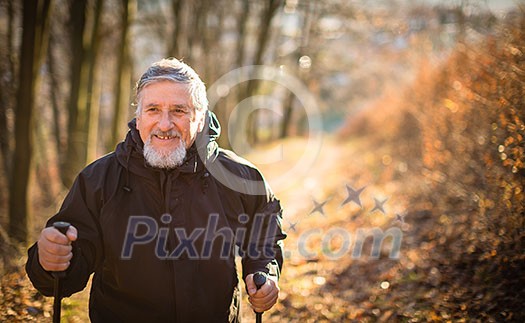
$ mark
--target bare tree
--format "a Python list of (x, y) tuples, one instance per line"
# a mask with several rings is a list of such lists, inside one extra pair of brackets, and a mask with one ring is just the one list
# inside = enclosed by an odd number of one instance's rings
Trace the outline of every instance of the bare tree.
[(185, 25), (185, 17), (184, 13), (186, 2), (183, 0), (172, 0), (172, 9), (174, 24), (172, 31), (171, 36), (168, 41), (168, 55), (171, 56), (184, 56), (187, 50), (187, 35)]
[[(302, 81), (308, 81), (306, 75), (307, 72), (301, 71), (301, 67), (297, 68), (300, 58), (309, 51), (310, 35), (313, 23), (317, 19), (319, 8), (319, 3), (314, 1), (309, 1), (305, 3), (303, 10), (304, 10), (303, 16), (304, 16), (302, 27), (303, 32), (301, 36), (298, 48), (291, 54), (292, 61), (290, 65), (292, 66), (291, 69), (295, 74), (299, 76)], [(291, 92), (285, 98), (283, 106), (284, 110), (282, 122), (280, 126), (279, 138), (284, 138), (290, 135), (292, 123), (294, 107), (296, 101), (296, 94)], [(309, 67), (304, 69), (309, 72)]]
[(81, 155), (83, 150), (81, 145), (86, 143), (82, 141), (81, 126), (83, 126), (82, 116), (79, 112), (78, 104), (80, 88), (81, 87), (82, 57), (84, 53), (83, 48), (83, 38), (86, 21), (85, 13), (86, 13), (87, 0), (77, 0), (70, 3), (70, 9), (69, 16), (71, 56), (70, 81), (70, 89), (68, 103), (68, 137), (65, 157), (62, 166), (62, 181), (65, 186), (70, 186), (77, 171), (79, 166), (85, 158)]
[(0, 35), (4, 36), (0, 41), (5, 46), (0, 46), (0, 75), (3, 75), (0, 79), (0, 129), (2, 129), (0, 135), (0, 208), (3, 209), (9, 194), (9, 182), (11, 177), (12, 169), (11, 163), (13, 142), (13, 130), (12, 121), (8, 120), (8, 115), (13, 113), (15, 102), (16, 81), (15, 64), (14, 57), (18, 56), (15, 52), (13, 42), (16, 19), (15, 6), (13, 1), (2, 1), (0, 4), (1, 8), (0, 15), (2, 20), (7, 23), (1, 26), (6, 28), (0, 31)]
[[(88, 44), (84, 49), (83, 64), (82, 85), (79, 98), (79, 108), (85, 111), (85, 116), (83, 128), (84, 129), (85, 151), (84, 153), (85, 157), (84, 163), (95, 159), (96, 153), (99, 107), (100, 94), (99, 87), (95, 87), (95, 74), (99, 55), (100, 41), (99, 28), (101, 24), (100, 20), (103, 2), (102, 0), (96, 0), (91, 16), (91, 23), (89, 31), (87, 35)], [(80, 165), (82, 168), (84, 165)]]
[(3, 77), (0, 80), (0, 129), (4, 129), (0, 133), (0, 154), (2, 157), (3, 174), (5, 178), (9, 178), (11, 173), (11, 163), (12, 143), (11, 145), (12, 135), (8, 122), (8, 113), (13, 110), (14, 102), (13, 98), (15, 91), (16, 78), (14, 57), (13, 38), (15, 27), (15, 10), (13, 1), (7, 1), (1, 5), (6, 6), (7, 20), (5, 34), (4, 45), (0, 49), (1, 60), (0, 65), (0, 73)]
[(28, 220), (29, 216), (28, 199), (28, 186), (32, 153), (32, 122), (35, 92), (39, 77), (39, 69), (42, 62), (42, 57), (46, 54), (48, 23), (48, 17), (51, 5), (51, 0), (41, 1), (25, 0), (23, 5), (22, 40), (20, 51), (20, 59), (19, 82), (17, 93), (17, 102), (15, 126), (15, 136), (16, 140), (13, 157), (13, 176), (10, 187), (9, 210), (9, 235), (17, 242), (26, 243), (28, 236)]
[(70, 35), (71, 39), (72, 59), (70, 79), (71, 87), (68, 108), (69, 112), (67, 149), (62, 169), (62, 182), (67, 186), (71, 185), (76, 174), (86, 163), (88, 159), (88, 151), (95, 151), (90, 145), (95, 144), (89, 142), (90, 134), (98, 125), (98, 120), (92, 118), (92, 104), (97, 54), (100, 42), (98, 31), (102, 6), (102, 0), (97, 0), (92, 9), (87, 4), (87, 0), (72, 1), (70, 13), (71, 27)]
[(51, 105), (53, 114), (53, 130), (55, 147), (57, 155), (59, 160), (63, 154), (63, 148), (64, 144), (62, 140), (62, 128), (60, 118), (61, 113), (59, 103), (60, 100), (59, 95), (59, 80), (57, 74), (56, 59), (52, 52), (53, 45), (55, 45), (57, 41), (54, 38), (53, 34), (51, 33), (49, 41), (47, 60), (47, 65), (49, 72), (49, 86), (50, 90), (49, 93), (51, 101)]
[[(264, 2), (260, 18), (258, 32), (256, 36), (257, 38), (255, 53), (251, 65), (262, 65), (263, 61), (263, 57), (268, 46), (268, 42), (270, 38), (272, 21), (283, 2), (282, 0), (268, 0)], [(237, 128), (234, 137), (230, 139), (235, 142), (234, 146), (239, 148), (243, 147), (242, 142), (243, 140), (251, 144), (258, 142), (257, 131), (257, 111), (252, 112), (249, 116), (246, 116), (247, 111), (240, 111), (239, 120), (247, 120), (249, 127), (247, 127), (248, 133), (238, 133)], [(239, 102), (254, 95), (257, 91), (260, 81), (252, 78), (247, 83), (245, 87), (241, 86), (239, 94)], [(243, 129), (245, 127), (236, 127), (239, 129)]]
[(113, 150), (116, 143), (121, 140), (125, 130), (124, 126), (125, 124), (124, 120), (126, 116), (127, 108), (131, 97), (132, 77), (132, 62), (130, 50), (130, 37), (129, 32), (130, 26), (135, 16), (136, 6), (136, 0), (121, 0), (122, 20), (121, 19), (120, 45), (118, 48), (117, 72), (115, 88), (115, 103), (113, 112), (112, 127), (112, 132), (109, 140), (106, 144), (107, 151)]
[(242, 9), (241, 13), (239, 17), (239, 24), (237, 48), (237, 62), (238, 66), (243, 66), (245, 57), (245, 46), (247, 34), (247, 25), (250, 12), (250, 8), (251, 8), (249, 0), (241, 0), (242, 4)]

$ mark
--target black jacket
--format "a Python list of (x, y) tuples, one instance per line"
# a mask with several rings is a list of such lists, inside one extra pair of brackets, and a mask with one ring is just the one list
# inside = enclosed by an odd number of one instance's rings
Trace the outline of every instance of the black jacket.
[[(243, 277), (259, 270), (278, 276), (283, 263), (282, 240), (285, 236), (281, 229), (281, 207), (256, 168), (230, 151), (220, 149), (215, 142), (220, 130), (216, 119), (210, 111), (205, 134), (201, 133), (193, 146), (189, 149), (185, 163), (174, 170), (155, 169), (145, 164), (142, 151), (143, 145), (133, 119), (125, 140), (117, 145), (116, 150), (87, 166), (77, 177), (59, 212), (47, 222), (48, 226), (57, 221), (68, 221), (78, 229), (78, 239), (73, 244), (73, 258), (62, 285), (62, 295), (67, 296), (84, 289), (90, 275), (94, 273), (90, 297), (89, 311), (92, 322), (226, 322), (237, 321), (239, 304), (238, 281), (235, 265), (235, 244), (242, 257)], [(29, 248), (26, 270), (34, 286), (46, 296), (53, 295), (53, 278), (39, 265), (37, 244)], [(250, 183), (256, 183), (255, 188), (236, 191), (240, 186), (248, 187)], [(210, 172), (212, 165), (221, 166)]]

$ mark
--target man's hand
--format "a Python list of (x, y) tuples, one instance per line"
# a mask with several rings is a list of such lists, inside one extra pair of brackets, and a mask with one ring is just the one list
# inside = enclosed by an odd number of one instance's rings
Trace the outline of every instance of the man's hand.
[(249, 296), (249, 301), (251, 305), (255, 312), (263, 312), (269, 310), (277, 301), (279, 293), (279, 289), (278, 284), (275, 277), (269, 275), (265, 284), (261, 286), (258, 291), (253, 279), (253, 274), (251, 274), (246, 277), (246, 283)]
[(48, 227), (42, 230), (40, 237), (37, 243), (38, 245), (38, 255), (41, 266), (47, 271), (63, 271), (67, 269), (73, 256), (71, 242), (77, 240), (77, 228), (70, 226), (65, 236), (53, 227)]

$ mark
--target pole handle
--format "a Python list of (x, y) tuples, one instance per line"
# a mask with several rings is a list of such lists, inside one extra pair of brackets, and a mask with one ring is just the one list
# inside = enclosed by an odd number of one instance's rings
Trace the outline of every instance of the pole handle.
[(253, 280), (257, 288), (257, 290), (259, 289), (266, 283), (267, 277), (266, 273), (262, 272), (256, 272), (253, 277)]
[[(267, 278), (267, 274), (263, 272), (256, 272), (253, 277), (253, 279), (258, 291), (266, 282)], [(262, 321), (262, 312), (255, 312), (256, 316), (256, 323), (261, 323)]]
[[(60, 323), (61, 314), (61, 310), (60, 279), (65, 277), (65, 271), (53, 271), (52, 274), (54, 278), (54, 292), (53, 315), (53, 323)], [(62, 221), (58, 221), (53, 223), (53, 227), (63, 234), (65, 235), (70, 225), (70, 223)]]
[[(68, 229), (70, 225), (70, 223), (62, 221), (58, 221), (53, 223), (53, 227), (61, 233), (65, 235), (66, 235)], [(65, 271), (55, 271), (54, 273), (53, 271), (53, 276), (58, 277), (56, 278), (61, 278), (65, 277)]]
[(70, 223), (62, 221), (58, 221), (53, 223), (53, 227), (63, 234), (66, 235), (68, 229), (70, 225)]

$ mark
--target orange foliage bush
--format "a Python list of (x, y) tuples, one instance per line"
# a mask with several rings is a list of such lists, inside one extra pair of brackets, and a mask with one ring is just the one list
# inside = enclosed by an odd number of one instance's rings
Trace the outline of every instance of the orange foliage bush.
[(472, 317), (514, 320), (525, 317), (520, 304), (525, 297), (523, 272), (525, 268), (525, 76), (525, 11), (507, 22), (498, 32), (477, 43), (460, 43), (444, 64), (438, 67), (422, 66), (420, 74), (413, 85), (399, 95), (386, 95), (363, 113), (349, 120), (341, 134), (343, 137), (365, 135), (378, 144), (390, 144), (394, 160), (402, 160), (409, 165), (410, 174), (419, 179), (420, 190), (414, 189), (410, 192), (412, 205), (425, 205), (434, 217), (432, 228), (421, 239), (446, 238), (447, 243), (436, 243), (436, 253), (446, 254), (445, 259), (434, 256), (435, 267), (446, 266), (450, 277), (443, 276), (442, 284), (466, 289), (460, 296), (446, 297), (448, 303), (462, 303), (461, 308), (469, 308)]
[[(492, 243), (499, 241), (520, 244), (522, 249), (509, 248), (509, 257), (523, 252), (525, 205), (525, 194), (523, 190), (525, 175), (525, 140), (525, 33), (525, 18), (518, 25), (503, 29), (501, 34), (475, 46), (460, 45), (447, 64), (447, 68), (436, 73), (430, 95), (421, 97), (428, 105), (414, 105), (409, 109), (418, 119), (422, 135), (422, 166), (431, 172), (438, 172), (445, 176), (436, 184), (436, 188), (443, 187), (449, 198), (459, 199), (467, 206), (476, 207), (479, 211), (473, 227), (486, 237), (485, 241)], [(477, 245), (481, 250), (494, 254), (492, 246)], [(512, 246), (508, 245), (496, 249), (505, 249)]]

